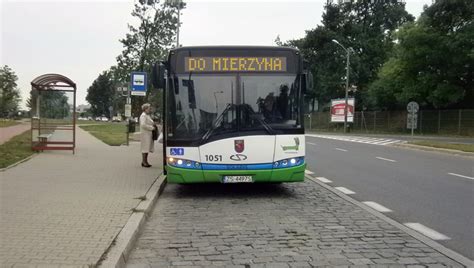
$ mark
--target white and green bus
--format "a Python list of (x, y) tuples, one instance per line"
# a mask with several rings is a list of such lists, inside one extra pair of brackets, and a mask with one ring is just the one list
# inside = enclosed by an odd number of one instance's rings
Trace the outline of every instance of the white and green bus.
[(303, 112), (303, 96), (309, 82), (300, 52), (296, 49), (283, 47), (210, 47), (183, 47), (171, 50), (167, 60), (155, 66), (152, 77), (155, 88), (163, 88), (164, 111), (163, 122), (165, 171), (169, 183), (208, 183), (295, 182), (304, 180), (305, 162), (305, 144)]

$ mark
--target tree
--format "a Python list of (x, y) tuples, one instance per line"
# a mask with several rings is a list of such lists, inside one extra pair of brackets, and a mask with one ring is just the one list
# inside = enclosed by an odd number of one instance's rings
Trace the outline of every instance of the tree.
[(350, 84), (357, 86), (358, 90), (355, 97), (359, 100), (355, 103), (360, 107), (369, 105), (366, 97), (368, 85), (375, 79), (379, 69), (388, 57), (394, 43), (394, 33), (401, 25), (414, 19), (411, 15), (406, 12), (404, 4), (397, 1), (354, 1), (338, 5), (330, 4), (326, 5), (321, 25), (309, 31), (303, 39), (290, 41), (289, 44), (298, 47), (309, 61), (315, 80), (315, 91), (311, 94), (322, 103), (327, 103), (330, 99), (343, 97), (345, 88), (344, 82), (345, 78), (346, 52), (332, 42), (334, 38), (347, 48), (351, 48)]
[(10, 116), (18, 111), (20, 101), (21, 101), (19, 88), (18, 90), (17, 86), (17, 82), (18, 78), (13, 70), (8, 66), (6, 65), (0, 68), (0, 117), (6, 117)]
[[(177, 15), (177, 5), (170, 3), (161, 3), (157, 0), (139, 0), (135, 5), (132, 14), (139, 22), (138, 27), (129, 24), (129, 33), (127, 33), (125, 38), (120, 40), (123, 45), (124, 49), (121, 54), (117, 58), (117, 64), (115, 71), (118, 80), (125, 82), (130, 81), (130, 73), (133, 71), (144, 71), (150, 74), (155, 63), (165, 58), (174, 40), (178, 24)], [(132, 112), (136, 115), (140, 113), (140, 105), (146, 101), (154, 103), (156, 105), (160, 104), (161, 94), (155, 90), (151, 89), (151, 83), (147, 83), (150, 87), (146, 98), (140, 97), (132, 97)], [(180, 9), (184, 8), (184, 3), (181, 3)]]
[(474, 28), (473, 18), (474, 10), (474, 3), (469, 0), (440, 0), (424, 10), (418, 21), (401, 28), (397, 35), (398, 41), (392, 56), (383, 66), (378, 74), (378, 79), (370, 86), (370, 96), (379, 107), (403, 107), (410, 101), (416, 101), (426, 108), (474, 108), (474, 56), (473, 52)]
[(71, 113), (70, 109), (71, 107), (68, 102), (68, 98), (65, 92), (52, 90), (48, 91), (42, 91), (39, 97), (39, 92), (36, 90), (32, 90), (29, 97), (26, 102), (27, 107), (31, 110), (33, 114), (36, 114), (36, 98), (40, 97), (40, 112), (39, 116), (42, 118), (57, 119), (61, 119), (69, 117)]
[(96, 78), (92, 84), (88, 89), (86, 99), (91, 106), (90, 112), (95, 116), (109, 115), (109, 107), (112, 106), (113, 108), (113, 101), (115, 97), (115, 91), (116, 91), (114, 82), (112, 78), (112, 73), (109, 71), (104, 71)]

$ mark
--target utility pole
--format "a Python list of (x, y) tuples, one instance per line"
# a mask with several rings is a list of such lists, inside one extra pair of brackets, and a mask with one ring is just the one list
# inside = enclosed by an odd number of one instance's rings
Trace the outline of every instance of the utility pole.
[(348, 104), (348, 100), (349, 82), (349, 78), (350, 58), (350, 50), (345, 48), (342, 44), (340, 44), (337, 40), (333, 39), (332, 42), (333, 42), (340, 46), (346, 53), (346, 79), (345, 94), (345, 98), (344, 117), (344, 133), (348, 132), (347, 131), (347, 124)]

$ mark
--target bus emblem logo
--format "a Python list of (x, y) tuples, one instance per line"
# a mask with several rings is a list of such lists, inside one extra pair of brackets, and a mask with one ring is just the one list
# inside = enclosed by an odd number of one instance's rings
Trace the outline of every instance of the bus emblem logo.
[(243, 161), (247, 159), (247, 156), (243, 154), (233, 154), (235, 155), (231, 155), (230, 158), (231, 160), (238, 161)]
[(234, 140), (234, 148), (237, 153), (242, 153), (244, 150), (245, 149), (244, 140)]

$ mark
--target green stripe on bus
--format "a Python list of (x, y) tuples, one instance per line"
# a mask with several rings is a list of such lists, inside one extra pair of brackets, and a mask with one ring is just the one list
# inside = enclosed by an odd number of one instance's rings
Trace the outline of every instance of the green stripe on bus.
[(255, 182), (295, 182), (304, 180), (304, 172), (307, 164), (305, 164), (295, 167), (278, 169), (262, 170), (205, 170), (207, 171), (178, 168), (170, 166), (166, 166), (167, 174), (167, 179), (169, 183), (187, 183), (222, 182), (222, 177), (226, 175), (251, 175)]

